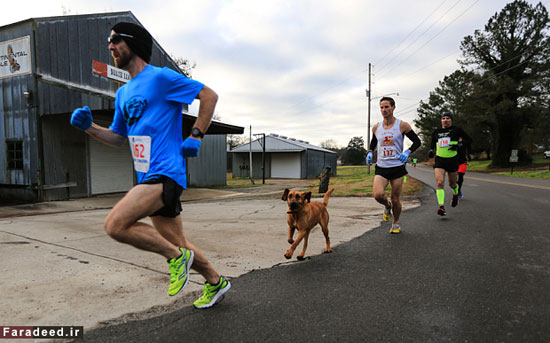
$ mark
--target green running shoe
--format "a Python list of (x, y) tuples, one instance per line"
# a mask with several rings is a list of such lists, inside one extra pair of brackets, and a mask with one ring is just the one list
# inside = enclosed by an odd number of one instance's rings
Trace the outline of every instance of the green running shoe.
[(189, 271), (194, 259), (194, 251), (182, 248), (179, 248), (182, 254), (179, 258), (169, 260), (170, 279), (170, 283), (168, 291), (168, 296), (173, 296), (177, 294), (188, 284), (189, 278)]
[(231, 286), (230, 282), (221, 276), (219, 281), (217, 285), (212, 285), (205, 281), (205, 286), (203, 290), (203, 295), (198, 299), (194, 303), (194, 307), (200, 309), (204, 308), (208, 308), (212, 306), (229, 290)]

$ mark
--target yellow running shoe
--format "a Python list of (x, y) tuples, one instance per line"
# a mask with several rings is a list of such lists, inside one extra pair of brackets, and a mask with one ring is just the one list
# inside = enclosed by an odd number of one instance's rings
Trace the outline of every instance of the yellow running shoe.
[(388, 221), (392, 218), (391, 209), (391, 208), (387, 209), (384, 209), (383, 215), (383, 219), (386, 223)]
[(222, 276), (221, 276), (217, 285), (213, 285), (205, 281), (205, 286), (203, 290), (203, 295), (198, 299), (194, 303), (194, 307), (199, 309), (208, 308), (214, 305), (218, 300), (221, 301), (222, 296), (230, 289), (231, 283)]
[(189, 278), (189, 271), (194, 259), (194, 252), (191, 250), (180, 248), (182, 254), (180, 257), (168, 260), (170, 273), (170, 281), (168, 293), (169, 296), (173, 296), (177, 294), (188, 284)]
[(391, 233), (389, 234), (399, 234), (401, 229), (400, 224), (393, 223), (391, 228), (389, 232)]

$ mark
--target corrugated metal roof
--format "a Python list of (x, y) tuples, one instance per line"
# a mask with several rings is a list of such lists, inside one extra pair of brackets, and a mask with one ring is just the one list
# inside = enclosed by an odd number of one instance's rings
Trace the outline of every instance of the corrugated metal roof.
[[(266, 152), (299, 152), (309, 150), (321, 151), (323, 152), (336, 154), (336, 152), (309, 144), (309, 142), (272, 133), (273, 134), (266, 135)], [(262, 137), (253, 141), (252, 142), (252, 152), (262, 152), (263, 148), (260, 143)], [(247, 143), (232, 149), (231, 152), (250, 152), (250, 144)]]
[[(218, 121), (213, 120), (210, 125), (206, 133), (204, 134), (243, 134), (245, 128), (238, 126), (232, 125)], [(184, 127), (188, 127), (190, 132), (192, 125), (196, 122), (197, 116), (189, 114), (190, 113), (183, 113)]]

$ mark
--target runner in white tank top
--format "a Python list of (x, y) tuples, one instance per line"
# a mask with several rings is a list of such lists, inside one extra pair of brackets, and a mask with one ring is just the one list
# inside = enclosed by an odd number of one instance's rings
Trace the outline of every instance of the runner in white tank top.
[[(373, 136), (369, 146), (369, 151), (367, 155), (367, 164), (371, 164), (373, 157), (373, 150), (377, 147), (377, 159), (373, 184), (373, 194), (376, 201), (384, 205), (383, 220), (388, 222), (392, 217), (393, 211), (393, 221), (390, 233), (400, 233), (401, 227), (399, 221), (402, 206), (400, 200), (400, 196), (403, 183), (403, 176), (407, 174), (405, 166), (409, 156), (413, 152), (421, 145), (420, 140), (408, 123), (396, 118), (393, 114), (395, 107), (395, 103), (394, 99), (387, 97), (383, 97), (380, 101), (380, 107), (383, 121), (374, 125), (372, 130)], [(403, 146), (404, 134), (414, 143), (411, 147), (403, 152)], [(391, 201), (388, 201), (385, 190), (389, 183), (391, 187)]]
[(394, 124), (388, 129), (384, 128), (383, 121), (377, 124), (377, 129), (375, 133), (378, 141), (377, 152), (377, 160), (376, 165), (383, 168), (396, 167), (400, 166), (404, 164), (399, 158), (399, 157), (403, 151), (403, 143), (404, 137), (400, 129), (401, 120), (396, 118)]

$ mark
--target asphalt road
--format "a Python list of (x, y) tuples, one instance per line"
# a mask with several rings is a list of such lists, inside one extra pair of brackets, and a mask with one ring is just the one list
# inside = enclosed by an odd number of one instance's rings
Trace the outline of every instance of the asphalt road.
[[(468, 173), (463, 188), (464, 198), (455, 209), (447, 205), (447, 217), (438, 217), (435, 193), (428, 186), (421, 195), (423, 206), (402, 213), (403, 232), (399, 235), (390, 235), (387, 223), (346, 244), (337, 247), (333, 253), (314, 257), (301, 263), (255, 271), (232, 280), (232, 288), (223, 302), (208, 310), (183, 309), (157, 318), (102, 328), (85, 333), (85, 342), (280, 342), (293, 341), (316, 342), (550, 342), (550, 332), (550, 181), (527, 180)], [(416, 168), (408, 167), (410, 175), (433, 187), (435, 182), (431, 168), (420, 166)], [(450, 191), (446, 197), (450, 203)]]

